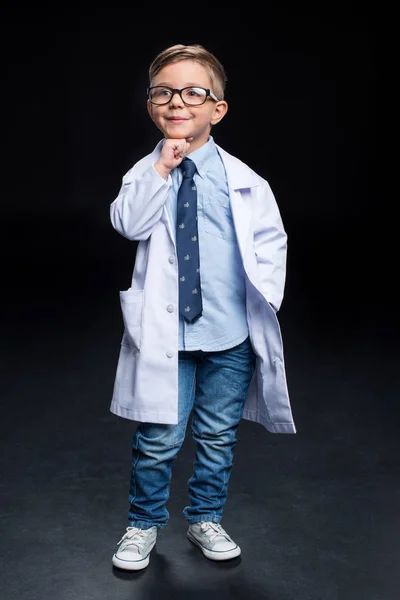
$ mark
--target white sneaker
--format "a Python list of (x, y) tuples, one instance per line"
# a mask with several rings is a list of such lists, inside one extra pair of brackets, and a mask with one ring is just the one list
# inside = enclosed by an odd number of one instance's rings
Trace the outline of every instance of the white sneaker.
[(150, 553), (156, 543), (157, 533), (157, 527), (153, 526), (146, 530), (135, 527), (127, 527), (126, 532), (118, 543), (119, 548), (112, 558), (113, 565), (121, 569), (130, 570), (138, 570), (143, 569), (149, 565)]
[(241, 549), (229, 536), (219, 523), (207, 522), (198, 522), (189, 525), (187, 533), (188, 539), (198, 546), (206, 557), (213, 560), (226, 560), (237, 557), (241, 554)]

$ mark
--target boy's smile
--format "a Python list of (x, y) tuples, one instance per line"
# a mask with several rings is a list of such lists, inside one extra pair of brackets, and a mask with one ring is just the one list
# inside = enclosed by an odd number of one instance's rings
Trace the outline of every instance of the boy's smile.
[[(179, 94), (175, 93), (170, 102), (163, 105), (154, 105), (148, 99), (147, 104), (148, 111), (153, 121), (162, 132), (166, 139), (180, 139), (193, 137), (190, 147), (190, 153), (208, 141), (211, 126), (219, 122), (227, 112), (227, 103), (223, 101), (214, 101), (208, 97), (204, 104), (197, 106), (189, 106), (184, 103)], [(194, 60), (184, 60), (167, 65), (161, 69), (152, 82), (151, 86), (165, 85), (171, 88), (181, 89), (188, 86), (197, 86), (210, 89), (215, 93), (208, 73), (204, 67)]]

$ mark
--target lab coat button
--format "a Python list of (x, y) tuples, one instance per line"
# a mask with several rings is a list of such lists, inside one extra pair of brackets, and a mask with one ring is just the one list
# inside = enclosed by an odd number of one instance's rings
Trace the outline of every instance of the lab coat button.
[(166, 355), (168, 358), (172, 358), (174, 356), (174, 352), (169, 351), (169, 352), (166, 353)]
[(167, 311), (171, 313), (175, 310), (174, 309), (173, 305), (169, 304), (167, 307)]
[(169, 255), (168, 261), (169, 259), (169, 263), (173, 264), (175, 261), (175, 257), (171, 255), (170, 257)]

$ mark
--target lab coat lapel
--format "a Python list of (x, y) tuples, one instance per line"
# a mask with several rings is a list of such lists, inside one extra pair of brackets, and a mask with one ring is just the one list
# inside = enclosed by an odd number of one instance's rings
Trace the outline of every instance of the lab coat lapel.
[(246, 201), (246, 196), (250, 200), (250, 195), (248, 189), (259, 185), (252, 172), (246, 165), (225, 151), (217, 145), (218, 150), (225, 166), (227, 175), (232, 215), (238, 242), (239, 248), (244, 265), (245, 263), (246, 248), (248, 236), (250, 232), (251, 219), (252, 215), (250, 206)]
[[(167, 209), (164, 203), (163, 211), (161, 216), (161, 220), (164, 224), (167, 230), (175, 250), (176, 250), (175, 228), (172, 223)], [(151, 154), (148, 155), (145, 163), (144, 164), (145, 169), (151, 164), (152, 164), (158, 160), (160, 155), (164, 139), (161, 139), (156, 146)]]

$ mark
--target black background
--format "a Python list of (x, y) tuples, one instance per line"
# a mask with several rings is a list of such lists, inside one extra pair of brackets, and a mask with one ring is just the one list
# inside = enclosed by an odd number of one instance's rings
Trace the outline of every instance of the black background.
[[(213, 132), (216, 142), (268, 179), (278, 202), (289, 238), (288, 275), (285, 304), (288, 310), (303, 307), (313, 320), (352, 326), (381, 299), (374, 265), (378, 258), (370, 240), (381, 232), (371, 230), (376, 176), (376, 73), (373, 22), (367, 12), (352, 5), (320, 8), (272, 3), (253, 15), (247, 11), (235, 14), (231, 32), (224, 17), (205, 19), (206, 11), (175, 7), (154, 8), (155, 15), (148, 19), (145, 8), (109, 6), (98, 7), (9, 10), (5, 33), (7, 55), (4, 117), (7, 164), (3, 219), (9, 239), (6, 252), (11, 252), (11, 276), (17, 286), (25, 283), (76, 289), (80, 278), (99, 271), (106, 278), (117, 270), (123, 274), (110, 283), (120, 289), (129, 287), (135, 244), (121, 238), (110, 226), (109, 205), (118, 193), (122, 175), (157, 143), (162, 136), (145, 112), (148, 64), (160, 50), (174, 43), (200, 43), (219, 57), (227, 72), (229, 113)], [(100, 295), (106, 286), (100, 282), (97, 289)], [(187, 37), (186, 31), (202, 32)]]
[[(248, 598), (385, 600), (393, 590), (398, 487), (397, 442), (398, 354), (394, 321), (396, 303), (386, 290), (385, 268), (390, 257), (383, 238), (388, 220), (377, 208), (383, 201), (377, 190), (377, 83), (375, 15), (362, 4), (263, 3), (263, 7), (206, 4), (112, 5), (52, 5), (3, 7), (3, 125), (2, 240), (3, 244), (2, 345), (3, 404), (2, 429), (3, 506), (8, 528), (1, 548), (4, 564), (20, 575), (8, 580), (7, 598), (29, 598), (33, 589), (44, 599), (56, 597), (46, 575), (47, 548), (64, 546), (69, 558), (73, 549), (91, 572), (90, 550), (102, 558), (98, 570), (79, 592), (59, 574), (66, 598), (119, 598), (113, 581), (101, 579), (110, 568), (111, 535), (118, 536), (125, 513), (131, 424), (108, 413), (122, 331), (118, 291), (129, 288), (137, 245), (120, 236), (111, 226), (108, 208), (119, 192), (122, 177), (136, 161), (153, 149), (161, 136), (145, 110), (148, 68), (155, 55), (169, 45), (199, 43), (219, 57), (228, 75), (226, 96), (230, 111), (212, 131), (216, 142), (268, 180), (276, 197), (288, 236), (288, 265), (285, 297), (279, 315), (284, 342), (289, 387), (297, 436), (270, 436), (251, 423), (242, 424), (243, 442), (262, 448), (273, 482), (274, 466), (305, 490), (306, 519), (322, 548), (337, 530), (350, 531), (350, 537), (337, 542), (334, 565), (314, 553), (313, 538), (299, 538), (305, 553), (292, 559), (282, 553), (282, 585), (268, 581), (269, 596), (255, 593)], [(11, 529), (18, 524), (37, 550), (37, 530), (49, 529), (31, 580), (26, 574), (27, 562), (10, 563), (10, 550), (22, 551)], [(82, 539), (100, 519), (108, 519), (101, 546), (89, 549)], [(233, 487), (249, 466), (239, 456)], [(64, 523), (64, 542), (58, 546), (54, 522)], [(186, 479), (185, 458), (176, 467), (177, 482)], [(314, 496), (332, 504), (313, 505)], [(94, 593), (101, 580), (106, 587)], [(284, 527), (277, 537), (285, 541)], [(61, 573), (61, 558), (55, 568)]]

